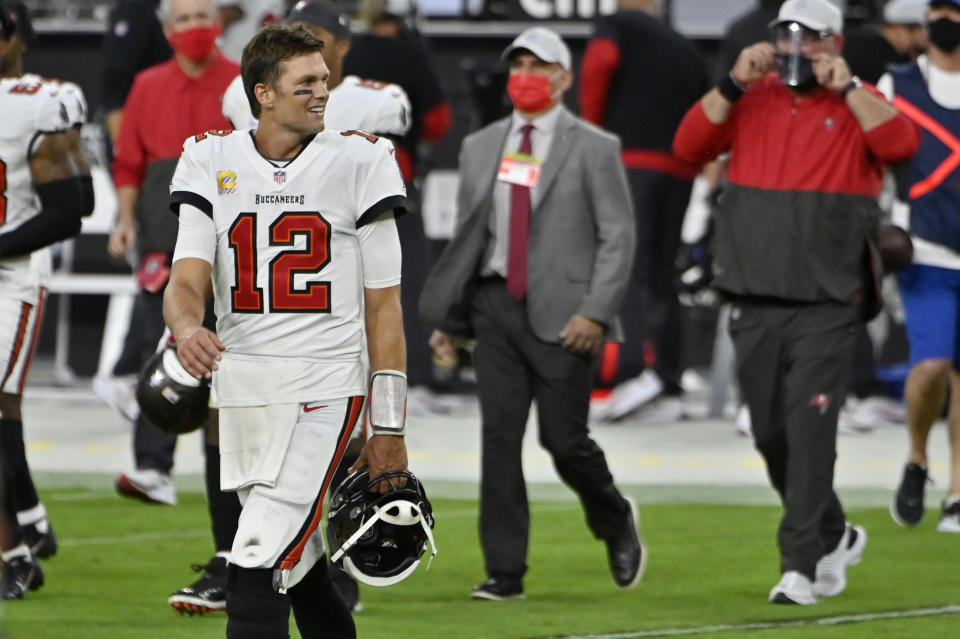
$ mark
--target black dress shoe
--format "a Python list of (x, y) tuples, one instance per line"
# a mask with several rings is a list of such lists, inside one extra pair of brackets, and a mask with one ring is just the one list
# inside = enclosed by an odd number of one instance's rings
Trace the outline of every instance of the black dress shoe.
[(634, 587), (642, 578), (646, 562), (647, 554), (646, 550), (640, 542), (636, 524), (635, 506), (629, 501), (628, 517), (622, 529), (614, 536), (607, 540), (609, 564), (615, 581), (621, 589), (628, 589)]
[(493, 600), (498, 601), (502, 600), (524, 598), (523, 591), (522, 580), (503, 577), (490, 577), (485, 582), (474, 587), (471, 593), (471, 598)]

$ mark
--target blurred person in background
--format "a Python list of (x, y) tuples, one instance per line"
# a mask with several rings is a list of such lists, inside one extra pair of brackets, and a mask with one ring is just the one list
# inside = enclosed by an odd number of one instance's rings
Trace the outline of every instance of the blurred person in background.
[(536, 401), (540, 441), (552, 457), (558, 475), (579, 495), (591, 533), (606, 544), (610, 569), (619, 588), (631, 588), (642, 578), (646, 554), (639, 540), (635, 507), (617, 490), (602, 450), (590, 436), (587, 420), (595, 360), (605, 338), (619, 338), (618, 313), (628, 282), (635, 241), (635, 224), (618, 138), (572, 115), (562, 104), (562, 95), (573, 83), (571, 52), (561, 38), (550, 29), (535, 26), (521, 33), (501, 54), (511, 64), (507, 92), (515, 108), (512, 114), (466, 137), (459, 158), (458, 216), (455, 234), (430, 273), (419, 303), (424, 319), (437, 327), (429, 342), (440, 362), (456, 360), (455, 342), (476, 337), (474, 352), (481, 416), (480, 534), (487, 579), (472, 590), (473, 599), (503, 600), (523, 597), (530, 524), (529, 509), (522, 465), (522, 442), (532, 403)]
[(624, 344), (607, 343), (600, 360), (601, 383), (617, 383), (609, 397), (592, 405), (591, 416), (608, 421), (622, 418), (642, 408), (636, 418), (651, 421), (675, 421), (683, 417), (681, 308), (678, 295), (676, 265), (681, 227), (699, 165), (678, 160), (672, 153), (672, 138), (683, 115), (710, 87), (705, 68), (694, 46), (660, 19), (657, 0), (619, 0), (617, 13), (598, 18), (581, 66), (580, 101), (583, 118), (616, 134), (624, 147), (620, 156), (627, 171), (636, 221), (636, 249), (629, 287), (621, 311), (624, 333)]
[[(891, 65), (909, 62), (927, 47), (927, 35), (922, 23), (928, 0), (892, 0), (883, 7), (882, 24), (859, 29), (847, 36), (843, 52), (852, 73), (866, 82), (875, 84)], [(878, 379), (874, 343), (865, 323), (858, 325), (855, 341), (853, 365), (848, 386), (848, 395), (840, 414), (838, 429), (840, 433), (849, 434), (868, 431), (883, 423), (903, 423), (907, 420), (902, 402), (890, 396), (888, 386)], [(893, 190), (893, 180), (891, 176), (886, 183), (885, 192)], [(887, 201), (883, 194), (880, 200)]]
[(863, 81), (875, 84), (886, 71), (888, 66), (910, 62), (927, 49), (927, 34), (922, 22), (928, 0), (891, 0), (883, 7), (882, 24), (861, 29), (847, 35), (844, 47), (844, 56), (848, 63), (852, 72), (860, 77)]
[[(126, 100), (113, 168), (118, 204), (118, 219), (109, 239), (109, 250), (112, 256), (123, 259), (129, 251), (136, 251), (140, 265), (137, 275), (141, 289), (135, 301), (129, 331), (113, 375), (133, 377), (155, 352), (164, 330), (162, 300), (177, 235), (177, 219), (167, 208), (169, 185), (186, 138), (211, 130), (232, 128), (221, 112), (223, 92), (239, 71), (240, 66), (224, 57), (214, 44), (221, 28), (211, 0), (163, 0), (159, 9), (164, 31), (174, 52), (173, 59), (139, 73)], [(206, 564), (195, 568), (203, 573), (196, 583), (173, 594), (169, 603), (178, 611), (193, 614), (225, 609), (226, 565), (236, 528), (240, 505), (235, 495), (219, 490), (220, 461), (216, 420), (213, 416), (207, 427), (204, 447), (207, 494), (217, 555)], [(161, 504), (176, 504), (176, 492), (170, 475), (177, 436), (162, 432), (137, 413), (134, 428), (135, 469), (117, 477), (116, 486), (119, 494)], [(116, 380), (94, 380), (108, 393)]]
[(877, 86), (897, 107), (918, 124), (921, 134), (920, 148), (908, 165), (905, 182), (900, 185), (900, 194), (909, 204), (909, 227), (913, 248), (913, 264), (898, 274), (898, 285), (906, 316), (910, 367), (905, 389), (909, 443), (907, 461), (891, 507), (891, 516), (900, 525), (915, 526), (923, 519), (925, 490), (929, 477), (927, 450), (930, 431), (948, 403), (947, 425), (949, 432), (951, 471), (949, 486), (937, 528), (939, 532), (960, 533), (960, 215), (960, 191), (954, 153), (960, 142), (960, 0), (936, 0), (929, 2), (925, 21), (930, 43), (928, 52), (910, 64), (891, 68)]
[(223, 30), (219, 40), (220, 50), (230, 59), (239, 63), (244, 47), (260, 27), (270, 23), (280, 21), (287, 12), (287, 0), (214, 0)]
[(416, 28), (417, 9), (416, 0), (363, 0), (360, 4), (359, 20), (367, 26), (367, 33), (355, 35), (343, 64), (343, 74), (400, 85), (406, 93), (412, 108), (409, 132), (397, 140), (397, 159), (407, 187), (410, 213), (397, 219), (404, 254), (402, 298), (405, 330), (407, 339), (408, 410), (411, 414), (450, 411), (450, 404), (432, 390), (437, 387), (428, 343), (429, 332), (416, 311), (419, 297), (433, 259), (424, 231), (419, 204), (421, 181), (428, 160), (428, 145), (439, 141), (447, 135), (452, 125), (452, 110), (441, 86), (432, 54)]
[(105, 112), (105, 121), (111, 153), (108, 157), (112, 157), (112, 147), (117, 141), (122, 120), (123, 106), (137, 73), (169, 59), (173, 54), (156, 13), (161, 0), (119, 0), (111, 10), (101, 46), (100, 59), (101, 105)]
[(742, 50), (746, 47), (769, 38), (769, 25), (777, 16), (782, 0), (757, 0), (754, 9), (738, 17), (728, 26), (717, 54), (714, 77), (715, 81), (719, 81), (727, 76), (734, 65)]
[(0, 458), (3, 512), (0, 539), (0, 555), (3, 561), (0, 595), (3, 599), (18, 599), (44, 585), (44, 576), (37, 559), (50, 557), (57, 552), (57, 540), (39, 498), (29, 470), (23, 437), (22, 394), (42, 321), (47, 282), (52, 266), (49, 246), (80, 233), (82, 217), (92, 212), (94, 202), (89, 167), (79, 145), (79, 136), (75, 128), (85, 118), (85, 103), (78, 87), (22, 74), (22, 58), (33, 32), (25, 6), (19, 2), (1, 2), (0, 7), (0, 114), (0, 217), (0, 370), (5, 371), (0, 381)]
[(849, 525), (833, 487), (838, 412), (844, 400), (856, 323), (878, 311), (875, 248), (879, 225), (878, 195), (885, 163), (904, 161), (920, 143), (914, 125), (878, 94), (853, 75), (841, 55), (843, 15), (829, 0), (786, 0), (772, 25), (775, 44), (763, 42), (744, 48), (729, 74), (687, 112), (674, 140), (674, 153), (689, 162), (708, 161), (729, 149), (728, 183), (715, 216), (714, 284), (731, 303), (730, 331), (734, 344), (741, 390), (751, 413), (755, 444), (765, 461), (771, 484), (781, 497), (785, 511), (778, 530), (781, 576), (768, 595), (772, 603), (809, 605), (844, 592), (847, 568), (860, 560), (867, 541), (863, 527)]

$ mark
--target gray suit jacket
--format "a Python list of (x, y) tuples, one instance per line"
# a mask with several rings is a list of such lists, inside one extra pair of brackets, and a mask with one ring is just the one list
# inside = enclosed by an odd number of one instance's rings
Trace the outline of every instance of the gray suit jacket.
[[(578, 314), (602, 323), (608, 327), (608, 339), (619, 339), (620, 330), (615, 318), (626, 290), (632, 266), (635, 241), (635, 221), (624, 168), (621, 163), (619, 138), (578, 118), (563, 108), (538, 185), (538, 199), (531, 212), (528, 264), (527, 311), (532, 328), (538, 339), (555, 343), (560, 341), (558, 335), (572, 315)], [(457, 222), (454, 236), (431, 270), (420, 298), (420, 314), (426, 322), (455, 336), (472, 336), (469, 320), (471, 290), (478, 278), (489, 235), (488, 224), (492, 214), (494, 185), (511, 119), (507, 117), (468, 136), (462, 143), (459, 161), (459, 188), (457, 198)]]

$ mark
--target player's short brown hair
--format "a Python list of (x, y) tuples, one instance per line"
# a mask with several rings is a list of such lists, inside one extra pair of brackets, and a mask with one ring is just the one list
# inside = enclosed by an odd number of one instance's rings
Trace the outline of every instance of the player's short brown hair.
[(244, 48), (241, 60), (241, 73), (244, 90), (254, 117), (260, 118), (261, 108), (254, 91), (255, 84), (263, 83), (276, 88), (280, 73), (280, 63), (303, 55), (322, 52), (324, 43), (302, 26), (268, 25), (258, 31)]

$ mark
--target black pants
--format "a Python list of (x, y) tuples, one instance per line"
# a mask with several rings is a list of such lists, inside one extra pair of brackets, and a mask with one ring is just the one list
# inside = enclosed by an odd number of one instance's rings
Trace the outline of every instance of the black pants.
[[(128, 331), (121, 353), (114, 367), (114, 375), (138, 374), (145, 363), (156, 351), (165, 328), (162, 312), (163, 292), (151, 293), (141, 290), (135, 300)], [(177, 437), (158, 429), (142, 416), (139, 416), (134, 425), (134, 455), (136, 468), (157, 470), (165, 474), (169, 474), (173, 466)], [(204, 324), (207, 329), (214, 330), (216, 322), (211, 303), (207, 307)]]
[(625, 338), (620, 350), (616, 379), (617, 383), (636, 376), (650, 364), (664, 383), (668, 393), (678, 393), (683, 364), (682, 360), (681, 309), (678, 297), (676, 277), (676, 262), (683, 219), (693, 183), (663, 173), (640, 169), (628, 169), (627, 173), (636, 219), (637, 247), (629, 286), (620, 312)]
[(621, 529), (628, 514), (628, 505), (615, 487), (602, 450), (589, 436), (587, 422), (592, 376), (593, 358), (575, 355), (554, 344), (541, 341), (533, 333), (527, 319), (525, 304), (517, 301), (508, 293), (502, 279), (482, 284), (474, 297), (471, 318), (476, 334), (475, 362), (482, 421), (482, 460), (480, 526), (487, 573), (492, 576), (520, 578), (525, 574), (529, 527), (529, 510), (521, 462), (522, 441), (532, 400), (537, 402), (540, 442), (552, 456), (557, 473), (578, 495), (586, 512), (587, 524), (598, 538), (608, 538)]
[(764, 458), (771, 483), (780, 496), (785, 508), (778, 535), (782, 572), (797, 570), (813, 580), (816, 563), (822, 555), (836, 547), (844, 531), (845, 515), (833, 487), (838, 412), (844, 401), (859, 310), (852, 305), (828, 304), (789, 305), (738, 300), (731, 307), (730, 330), (736, 352), (737, 368), (742, 394), (750, 409), (755, 445)]
[[(151, 293), (141, 290), (135, 300), (128, 332), (119, 358), (114, 368), (114, 375), (138, 374), (146, 361), (155, 353), (165, 327), (162, 315), (163, 292)], [(167, 474), (172, 470), (176, 436), (160, 431), (140, 415), (134, 425), (134, 446), (135, 464), (138, 469), (154, 469)]]
[(409, 386), (434, 385), (431, 350), (428, 344), (430, 332), (419, 317), (418, 302), (421, 292), (432, 262), (431, 249), (424, 233), (421, 217), (417, 209), (397, 218), (396, 223), (401, 246), (403, 253), (401, 298), (406, 346), (406, 370)]
[(872, 341), (865, 324), (861, 322), (858, 326), (855, 339), (852, 370), (848, 386), (848, 393), (862, 399), (870, 396), (887, 394), (887, 390), (883, 383), (876, 377), (876, 367)]

